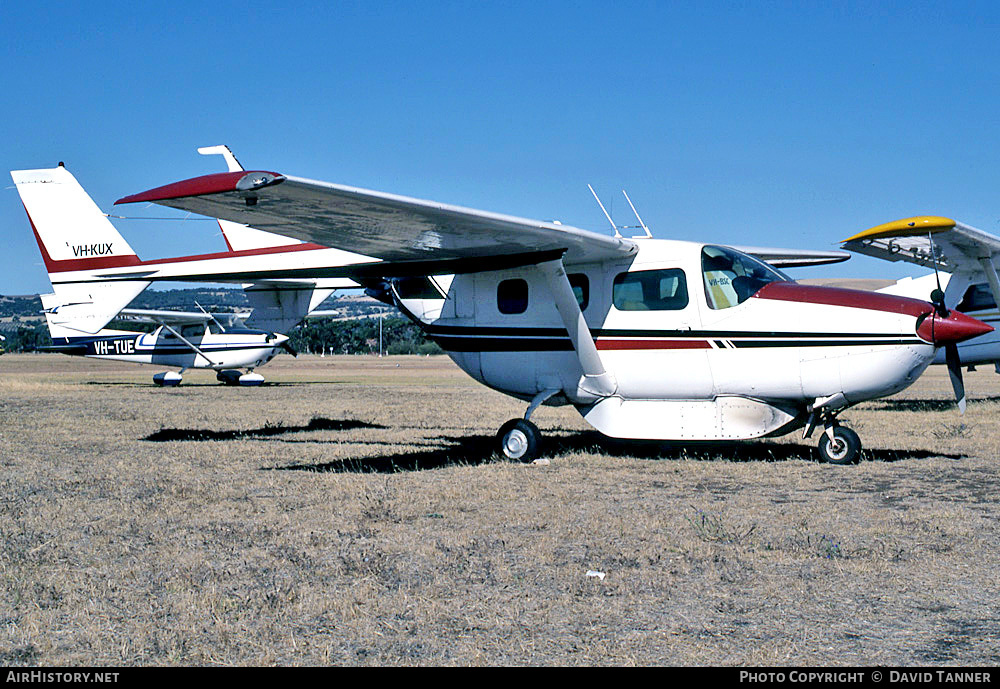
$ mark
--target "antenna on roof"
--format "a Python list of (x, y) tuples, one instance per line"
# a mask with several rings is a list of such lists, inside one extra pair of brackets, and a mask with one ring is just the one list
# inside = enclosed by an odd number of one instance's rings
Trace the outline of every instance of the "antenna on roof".
[(598, 196), (590, 184), (587, 185), (598, 204), (614, 230), (614, 236), (619, 239), (621, 236), (618, 226), (616, 225), (600, 200)]
[(639, 215), (634, 205), (631, 201), (628, 195), (623, 188), (622, 192), (634, 213), (641, 227), (645, 232), (645, 233), (648, 238), (652, 238), (652, 234)]

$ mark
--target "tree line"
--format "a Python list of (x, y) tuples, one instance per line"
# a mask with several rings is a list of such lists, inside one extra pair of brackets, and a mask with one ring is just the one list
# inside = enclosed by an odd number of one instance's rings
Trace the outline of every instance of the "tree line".
[[(379, 350), (379, 317), (346, 320), (314, 319), (306, 322), (289, 332), (289, 343), (296, 351), (314, 354), (377, 354)], [(403, 317), (383, 317), (382, 322), (382, 339), (381, 352), (391, 354), (439, 354), (443, 352), (437, 344), (427, 338), (419, 327)], [(33, 326), (22, 325), (13, 330), (4, 331), (7, 340), (0, 343), (8, 351), (15, 352), (30, 351), (52, 344), (47, 327), (43, 322)], [(112, 324), (108, 326), (132, 330), (149, 330), (136, 323)]]

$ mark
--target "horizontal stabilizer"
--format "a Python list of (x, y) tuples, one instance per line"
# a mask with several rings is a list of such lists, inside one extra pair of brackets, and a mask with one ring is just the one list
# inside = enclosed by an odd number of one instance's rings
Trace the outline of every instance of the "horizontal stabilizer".
[(55, 285), (53, 293), (40, 295), (50, 334), (54, 341), (59, 337), (77, 337), (84, 334), (96, 334), (151, 283), (144, 281), (117, 281), (97, 283), (63, 283)]
[(251, 285), (245, 288), (245, 293), (253, 310), (246, 322), (248, 326), (271, 332), (286, 333), (304, 320), (312, 310), (316, 308), (333, 293), (335, 289), (298, 286), (286, 286), (288, 287)]

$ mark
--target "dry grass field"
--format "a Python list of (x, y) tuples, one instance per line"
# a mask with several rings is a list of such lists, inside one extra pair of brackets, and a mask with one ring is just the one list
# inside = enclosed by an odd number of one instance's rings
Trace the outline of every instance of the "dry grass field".
[(992, 665), (1000, 662), (1000, 466), (1000, 376), (985, 368), (966, 376), (971, 402), (963, 418), (951, 404), (946, 372), (936, 368), (898, 397), (861, 406), (843, 415), (868, 447), (864, 462), (851, 468), (817, 464), (799, 436), (727, 446), (677, 447), (609, 442), (589, 430), (571, 409), (541, 408), (534, 418), (545, 434), (546, 467), (492, 461), (490, 439), (504, 421), (523, 412), (523, 405), (470, 381), (444, 358), (280, 357), (262, 371), (270, 383), (258, 389), (223, 388), (209, 372), (189, 372), (178, 390), (152, 387), (153, 369), (49, 355), (7, 355), (0, 364), (0, 665), (556, 665)]

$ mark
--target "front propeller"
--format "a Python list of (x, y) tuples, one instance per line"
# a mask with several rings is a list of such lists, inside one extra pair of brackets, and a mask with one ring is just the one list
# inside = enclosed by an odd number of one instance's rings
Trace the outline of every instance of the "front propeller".
[(946, 362), (955, 396), (960, 413), (964, 414), (966, 407), (966, 398), (960, 358), (957, 343), (951, 342), (945, 345)]
[(943, 292), (939, 287), (931, 292), (930, 300), (935, 310), (924, 316), (918, 326), (917, 334), (936, 346), (945, 348), (946, 362), (959, 411), (964, 414), (966, 407), (966, 399), (961, 360), (958, 348), (959, 342), (984, 334), (993, 330), (991, 326), (957, 311), (949, 310), (945, 305)]

